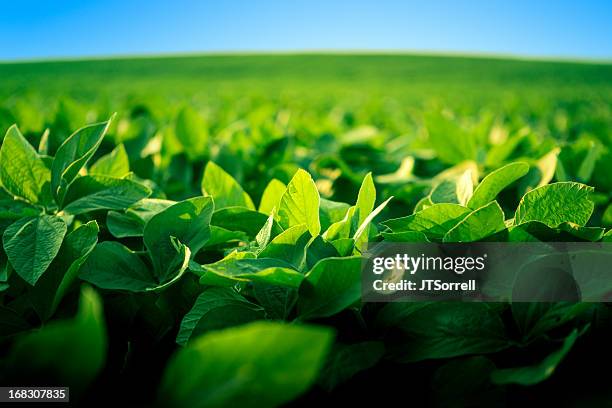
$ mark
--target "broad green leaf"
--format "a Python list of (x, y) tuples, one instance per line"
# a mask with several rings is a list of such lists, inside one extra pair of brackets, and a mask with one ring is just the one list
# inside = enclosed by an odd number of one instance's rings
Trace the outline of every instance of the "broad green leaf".
[(428, 207), (432, 206), (434, 204), (431, 199), (430, 196), (426, 196), (419, 200), (415, 206), (413, 213), (416, 213), (423, 210)]
[(494, 201), (478, 209), (473, 211), (464, 218), (445, 235), (443, 239), (444, 242), (471, 242), (480, 240), (503, 230), (506, 228), (504, 221), (504, 214), (497, 201)]
[(136, 203), (132, 206), (126, 210), (126, 214), (133, 216), (143, 222), (143, 226), (155, 215), (173, 205), (177, 203), (176, 201), (154, 198), (146, 198)]
[(403, 332), (407, 336), (397, 343), (389, 345), (389, 355), (397, 361), (410, 362), (432, 359), (447, 358), (470, 354), (492, 353), (509, 347), (510, 343), (506, 338), (504, 325), (498, 313), (486, 303), (431, 302), (429, 303), (389, 303), (380, 311), (379, 320), (387, 328), (395, 327)]
[(61, 217), (47, 215), (23, 218), (10, 225), (3, 234), (3, 246), (11, 264), (17, 273), (30, 285), (34, 285), (47, 269), (59, 251), (64, 237), (67, 231), (66, 223)]
[(515, 224), (518, 225), (530, 221), (539, 221), (553, 228), (564, 222), (570, 222), (581, 226), (587, 223), (594, 209), (594, 204), (590, 197), (594, 189), (583, 184), (572, 182), (559, 182), (539, 187), (531, 191), (524, 195), (519, 204), (515, 214)]
[(461, 220), (470, 213), (470, 209), (456, 204), (445, 203), (441, 204), (435, 204), (409, 216), (385, 221), (381, 224), (388, 226), (393, 232), (398, 232), (413, 231), (422, 232), (431, 239), (440, 239)]
[(321, 227), (319, 217), (319, 204), (320, 198), (315, 184), (310, 175), (305, 171), (301, 169), (294, 175), (281, 199), (278, 214), (280, 225), (285, 229), (295, 225), (306, 224), (311, 235), (315, 236), (320, 233)]
[(52, 192), (58, 204), (61, 205), (63, 201), (63, 197), (68, 186), (77, 176), (80, 171), (92, 157), (99, 146), (110, 125), (112, 118), (107, 121), (90, 125), (80, 128), (64, 141), (57, 151), (52, 164), (51, 173), (51, 184)]
[(292, 288), (285, 287), (264, 283), (254, 282), (252, 287), (254, 296), (258, 304), (262, 306), (265, 310), (266, 318), (273, 320), (286, 320), (289, 316), (297, 300), (297, 290)]
[(107, 352), (107, 340), (103, 309), (100, 298), (91, 288), (85, 287), (81, 291), (81, 295), (78, 313), (73, 319), (55, 321), (44, 326), (39, 330), (24, 335), (18, 338), (8, 353), (5, 363), (6, 372), (10, 378), (4, 378), (11, 383), (20, 384), (25, 383), (32, 378), (51, 378), (58, 383), (70, 387), (70, 396), (71, 400), (78, 398), (95, 379), (104, 366)]
[(34, 217), (40, 214), (41, 210), (24, 201), (11, 199), (0, 199), (0, 233), (3, 233), (6, 228), (14, 222), (25, 217)]
[(258, 211), (262, 213), (267, 215), (271, 214), (272, 210), (275, 208), (278, 210), (280, 203), (282, 197), (286, 190), (286, 185), (280, 181), (276, 179), (272, 179), (265, 188), (261, 198), (259, 207)]
[(122, 213), (114, 211), (109, 211), (106, 220), (106, 225), (110, 233), (116, 238), (137, 237), (142, 236), (144, 228), (144, 223), (142, 223), (135, 217)]
[(237, 282), (259, 282), (272, 284), (292, 288), (298, 288), (305, 276), (294, 270), (292, 265), (287, 262), (280, 259), (270, 258), (253, 258), (227, 257), (215, 263), (199, 266), (191, 264), (190, 269), (195, 273), (201, 275), (200, 283), (203, 284), (227, 286), (233, 285)]
[(48, 320), (57, 308), (60, 302), (76, 280), (81, 266), (85, 261), (97, 243), (99, 228), (95, 220), (80, 226), (66, 236), (56, 257), (49, 267), (47, 272), (41, 276), (32, 290), (30, 300), (38, 314), (43, 320)]
[(359, 218), (354, 215), (358, 210), (356, 206), (351, 206), (346, 212), (344, 217), (339, 221), (335, 222), (329, 226), (327, 230), (322, 234), (323, 238), (327, 241), (332, 241), (340, 239), (345, 239), (350, 237), (353, 231), (356, 231), (359, 226), (358, 222)]
[(491, 381), (495, 384), (503, 385), (508, 384), (517, 384), (527, 386), (537, 384), (549, 378), (571, 349), (576, 341), (580, 333), (578, 329), (574, 329), (569, 336), (566, 337), (561, 347), (547, 356), (539, 363), (532, 366), (498, 369), (491, 372)]
[(529, 221), (517, 226), (510, 227), (507, 239), (510, 242), (548, 241), (553, 242), (595, 241), (602, 239), (605, 229), (596, 227), (587, 227), (579, 226), (575, 224), (566, 222), (559, 225), (555, 228), (551, 228), (545, 224), (538, 221)]
[(473, 180), (472, 169), (469, 168), (460, 175), (443, 180), (433, 188), (429, 196), (429, 201), (432, 203), (451, 203), (458, 204), (465, 206), (472, 195), (473, 191)]
[(244, 233), (240, 231), (230, 231), (223, 228), (211, 225), (211, 234), (209, 239), (206, 243), (204, 248), (209, 248), (217, 246), (231, 245), (233, 243), (239, 244), (239, 242), (248, 242), (249, 240), (248, 236)]
[(122, 178), (130, 173), (129, 164), (129, 159), (127, 153), (123, 144), (120, 144), (108, 154), (101, 157), (90, 167), (89, 174), (94, 175), (100, 175), (118, 178)]
[(21, 134), (17, 126), (13, 125), (8, 129), (1, 147), (0, 148), (0, 181), (3, 187), (12, 195), (26, 200), (34, 204), (45, 203), (45, 198), (49, 192), (49, 185), (51, 178), (50, 171), (35, 150)]
[(121, 290), (133, 292), (140, 292), (150, 290), (156, 287), (158, 284), (151, 270), (141, 259), (138, 255), (120, 243), (111, 241), (107, 241), (97, 244), (81, 268), (80, 278), (102, 289)]
[[(349, 204), (321, 198), (320, 200), (319, 213), (320, 221), (322, 230), (328, 230), (332, 224), (337, 223), (345, 218), (347, 212), (351, 206)], [(354, 209), (351, 211), (355, 211)]]
[(208, 139), (209, 137), (207, 124), (204, 120), (193, 108), (187, 106), (180, 111), (176, 121), (175, 134), (177, 139), (179, 140), (190, 160), (196, 160), (206, 154), (208, 149)]
[(358, 302), (361, 296), (361, 258), (357, 256), (341, 258), (326, 258), (317, 263), (307, 274), (300, 288), (300, 296), (298, 301), (299, 319), (304, 320), (334, 315)]
[(426, 116), (426, 125), (429, 137), (428, 141), (436, 152), (440, 160), (449, 164), (456, 164), (466, 160), (475, 159), (477, 154), (477, 148), (476, 139), (472, 133), (463, 128), (455, 121), (441, 114), (429, 112)]
[(468, 208), (476, 209), (481, 207), (494, 200), (501, 191), (526, 174), (529, 169), (529, 164), (522, 162), (515, 162), (502, 167), (492, 172), (485, 177), (476, 188), (471, 198), (467, 204)]
[(210, 236), (210, 224), (214, 206), (213, 201), (210, 197), (197, 197), (177, 203), (154, 215), (146, 224), (144, 230), (144, 242), (153, 263), (155, 274), (160, 282), (164, 282), (175, 273), (177, 267), (182, 261), (181, 257), (177, 255), (177, 251), (170, 237), (174, 237), (189, 248), (194, 256), (205, 244)]
[(145, 225), (153, 216), (176, 203), (175, 201), (166, 200), (160, 199), (146, 198), (139, 201), (126, 210), (125, 213), (121, 213), (113, 211), (109, 211), (107, 215), (107, 226), (112, 235), (117, 238), (134, 237), (139, 237), (143, 235)]
[[(231, 231), (240, 231), (246, 233), (250, 239), (254, 239), (268, 220), (267, 216), (259, 212), (242, 207), (227, 207), (214, 212), (211, 220), (211, 224), (225, 229)], [(282, 231), (282, 229), (275, 221), (272, 226), (272, 235), (276, 235)]]
[[(325, 241), (321, 236), (317, 236), (310, 243), (307, 249), (306, 254), (306, 269), (310, 270), (317, 263), (321, 260), (326, 258), (335, 257), (339, 257), (341, 256), (334, 244), (340, 241), (338, 240), (333, 243)], [(352, 246), (351, 249), (347, 255), (352, 251)]]
[(190, 311), (185, 315), (180, 325), (179, 332), (175, 341), (180, 345), (186, 345), (189, 340), (209, 331), (235, 326), (262, 319), (264, 314), (262, 308), (254, 303), (250, 302), (231, 288), (213, 287), (207, 289), (199, 295)]
[(193, 340), (170, 359), (162, 379), (159, 391), (159, 403), (164, 406), (197, 408), (237, 406), (246, 407), (274, 407), (290, 401), (306, 391), (314, 382), (323, 364), (333, 337), (331, 330), (322, 327), (294, 325), (266, 322), (258, 322), (207, 334)]
[(215, 208), (219, 209), (227, 207), (245, 207), (252, 210), (256, 209), (250, 197), (242, 188), (234, 178), (219, 166), (210, 160), (205, 167), (202, 183), (202, 191), (204, 195), (213, 197), (215, 204)]
[(275, 237), (258, 256), (261, 258), (276, 258), (288, 262), (296, 268), (300, 268), (305, 259), (307, 247), (312, 238), (305, 223), (291, 227)]
[(68, 187), (63, 202), (63, 211), (69, 214), (76, 215), (99, 210), (122, 210), (147, 197), (151, 194), (151, 190), (147, 187), (137, 182), (126, 179), (121, 179), (98, 175), (78, 177)]

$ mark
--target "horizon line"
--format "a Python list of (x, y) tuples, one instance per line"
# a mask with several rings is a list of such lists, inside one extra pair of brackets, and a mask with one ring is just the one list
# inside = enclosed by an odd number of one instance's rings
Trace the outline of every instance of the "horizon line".
[(87, 55), (79, 56), (52, 56), (30, 57), (10, 59), (0, 59), (0, 65), (18, 64), (60, 62), (98, 61), (130, 59), (152, 59), (227, 56), (236, 56), (311, 55), (353, 55), (357, 56), (378, 55), (420, 56), (469, 58), (475, 58), (505, 60), (522, 60), (529, 61), (609, 65), (612, 64), (612, 57), (599, 57), (552, 55), (519, 54), (502, 52), (442, 50), (396, 49), (338, 49), (323, 48), (319, 49), (234, 50), (188, 51), (169, 52), (124, 54), (120, 53), (114, 54)]

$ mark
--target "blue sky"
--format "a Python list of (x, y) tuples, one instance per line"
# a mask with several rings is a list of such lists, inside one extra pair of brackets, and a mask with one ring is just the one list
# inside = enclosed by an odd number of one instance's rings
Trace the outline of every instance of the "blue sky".
[(612, 1), (530, 1), (518, 0), (426, 1), (294, 0), (208, 1), (182, 0), (166, 1), (148, 0), (64, 1), (0, 0), (0, 60), (65, 57), (235, 51), (365, 50), (399, 50), (433, 52), (504, 54), (550, 57), (612, 59)]

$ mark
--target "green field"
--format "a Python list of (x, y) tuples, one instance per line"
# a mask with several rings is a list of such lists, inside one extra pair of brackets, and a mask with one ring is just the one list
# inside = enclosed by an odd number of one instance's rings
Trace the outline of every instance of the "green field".
[(606, 63), (425, 55), (275, 54), (271, 55), (223, 55), (0, 63), (0, 134), (6, 134), (0, 152), (0, 231), (3, 235), (0, 270), (0, 380), (2, 384), (70, 385), (72, 399), (83, 404), (115, 400), (113, 390), (130, 394), (133, 403), (181, 406), (268, 406), (358, 402), (374, 394), (384, 403), (403, 392), (407, 403), (447, 406), (512, 406), (530, 403), (600, 404), (612, 398), (607, 381), (592, 368), (611, 364), (612, 315), (608, 303), (361, 303), (360, 253), (366, 241), (415, 242), (612, 242), (612, 64)]

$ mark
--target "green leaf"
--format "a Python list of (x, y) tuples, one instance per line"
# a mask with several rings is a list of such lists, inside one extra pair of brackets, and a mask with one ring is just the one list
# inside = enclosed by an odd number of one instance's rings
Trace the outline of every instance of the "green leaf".
[(319, 204), (320, 198), (315, 184), (309, 173), (300, 168), (293, 177), (288, 185), (286, 190), (282, 197), (278, 213), (279, 221), (280, 225), (285, 229), (296, 225), (306, 224), (311, 235), (315, 236), (319, 234), (321, 230), (319, 215)]
[(265, 310), (266, 318), (269, 319), (284, 320), (288, 318), (297, 300), (297, 290), (292, 288), (284, 287), (265, 283), (253, 282), (253, 294), (258, 304), (262, 306)]
[(344, 217), (340, 220), (335, 222), (329, 226), (327, 230), (323, 233), (322, 237), (327, 241), (333, 241), (341, 239), (345, 239), (350, 237), (352, 232), (357, 230), (360, 224), (357, 224), (359, 217), (354, 216), (357, 211), (357, 207), (353, 206), (347, 209)]
[(59, 251), (64, 237), (67, 231), (66, 223), (62, 218), (48, 215), (23, 218), (10, 225), (3, 234), (3, 246), (11, 264), (17, 273), (30, 285), (34, 285), (47, 269)]
[[(255, 238), (257, 246), (257, 254), (261, 253), (266, 247), (270, 242), (272, 238), (272, 232), (274, 221), (273, 215), (270, 215), (264, 225), (258, 233)], [(217, 228), (219, 227), (214, 227)]]
[(428, 135), (428, 140), (432, 147), (436, 152), (440, 160), (449, 164), (456, 164), (469, 159), (476, 159), (477, 147), (474, 135), (464, 129), (454, 120), (438, 113), (430, 113), (425, 116)]
[(64, 141), (57, 151), (52, 164), (51, 173), (51, 184), (52, 192), (58, 204), (61, 205), (63, 201), (63, 197), (68, 186), (77, 176), (80, 170), (84, 167), (94, 154), (99, 146), (110, 125), (112, 118), (107, 121), (90, 125), (80, 128)]
[(495, 384), (503, 385), (508, 384), (517, 384), (527, 386), (537, 384), (549, 378), (554, 372), (557, 367), (569, 352), (580, 334), (579, 329), (574, 329), (569, 336), (566, 337), (561, 347), (547, 356), (539, 363), (532, 366), (501, 369), (494, 370), (491, 374), (491, 381)]
[(154, 215), (146, 224), (144, 230), (144, 242), (153, 264), (155, 273), (159, 282), (166, 282), (169, 276), (173, 275), (182, 260), (177, 254), (176, 248), (171, 241), (170, 237), (175, 237), (183, 244), (187, 246), (194, 256), (205, 244), (210, 236), (210, 224), (214, 206), (213, 201), (210, 197), (197, 197), (177, 203)]
[(208, 128), (204, 119), (192, 108), (187, 106), (180, 111), (176, 121), (175, 133), (183, 148), (191, 161), (195, 160), (204, 156), (207, 152), (208, 140), (209, 136), (208, 132)]
[(385, 221), (381, 224), (388, 226), (393, 232), (415, 231), (422, 232), (430, 239), (440, 239), (461, 220), (470, 213), (470, 209), (456, 204), (445, 203), (435, 204), (409, 216)]
[(150, 268), (142, 261), (138, 255), (120, 243), (111, 241), (98, 243), (81, 268), (80, 278), (95, 285), (100, 288), (104, 289), (119, 290), (124, 290), (132, 292), (141, 292), (153, 289), (158, 285)]
[(63, 203), (63, 211), (69, 214), (76, 215), (99, 210), (122, 210), (147, 197), (151, 194), (151, 190), (147, 187), (137, 182), (126, 179), (119, 179), (106, 176), (96, 175), (80, 177), (73, 181), (67, 189)]
[(107, 226), (112, 235), (117, 238), (134, 237), (138, 237), (143, 236), (144, 226), (154, 215), (177, 203), (173, 201), (160, 199), (146, 198), (139, 201), (127, 209), (125, 213), (121, 213), (113, 211), (109, 211), (107, 215)]
[(515, 162), (502, 167), (488, 174), (477, 186), (471, 198), (467, 204), (468, 208), (476, 209), (481, 207), (494, 200), (501, 191), (517, 180), (525, 175), (529, 170), (529, 164), (522, 162)]
[(326, 258), (317, 263), (307, 274), (300, 288), (300, 296), (298, 301), (299, 319), (304, 320), (331, 316), (358, 302), (361, 296), (361, 258), (357, 256), (341, 258)]
[(250, 302), (231, 288), (213, 287), (207, 289), (199, 295), (190, 311), (183, 318), (176, 341), (180, 345), (186, 345), (189, 340), (209, 331), (221, 329), (263, 319), (263, 309), (259, 306)]
[(504, 214), (497, 201), (494, 201), (470, 213), (463, 219), (444, 236), (443, 242), (471, 242), (480, 240), (505, 229)]
[(572, 182), (559, 182), (539, 187), (531, 191), (524, 195), (519, 204), (515, 214), (515, 224), (518, 225), (531, 221), (539, 221), (553, 228), (564, 222), (570, 222), (581, 226), (587, 223), (594, 209), (594, 204), (590, 197), (594, 189), (583, 184)]
[(142, 223), (135, 217), (122, 213), (113, 211), (109, 211), (106, 220), (106, 225), (109, 231), (115, 238), (138, 237), (142, 236), (144, 228), (144, 223)]
[(93, 164), (89, 170), (89, 174), (94, 175), (99, 175), (108, 176), (116, 178), (123, 178), (130, 172), (129, 165), (129, 159), (127, 153), (123, 144), (120, 144), (109, 153), (101, 157)]
[[(267, 216), (259, 212), (247, 209), (243, 207), (227, 207), (214, 212), (211, 220), (211, 224), (225, 229), (231, 231), (241, 231), (247, 234), (250, 239), (254, 239), (268, 220)], [(275, 235), (283, 231), (275, 221), (272, 226), (272, 235)]]
[(200, 280), (201, 284), (228, 286), (234, 285), (237, 282), (258, 282), (272, 284), (285, 287), (294, 288), (298, 288), (305, 276), (294, 270), (292, 265), (280, 259), (270, 258), (259, 258), (255, 259), (251, 258), (229, 257), (215, 263), (199, 266), (192, 263), (189, 268), (195, 273), (203, 274)]
[(265, 188), (261, 198), (259, 207), (258, 211), (262, 213), (267, 215), (271, 214), (272, 210), (275, 208), (278, 210), (280, 203), (282, 197), (286, 190), (286, 185), (280, 181), (276, 179), (272, 179)]
[(80, 226), (66, 236), (57, 255), (45, 274), (43, 274), (34, 287), (31, 293), (30, 299), (39, 316), (44, 320), (49, 319), (56, 309), (77, 278), (80, 268), (96, 245), (98, 237), (99, 227), (95, 220)]
[(234, 178), (219, 166), (210, 160), (205, 167), (202, 183), (202, 191), (205, 196), (213, 196), (216, 210), (226, 207), (234, 207), (232, 206), (245, 207), (252, 210), (256, 209), (250, 197), (242, 188)]
[(506, 338), (504, 325), (496, 310), (484, 303), (429, 302), (431, 303), (389, 303), (381, 310), (378, 319), (387, 328), (396, 327), (406, 335), (397, 344), (389, 345), (389, 353), (391, 357), (400, 362), (411, 362), (432, 359), (447, 358), (470, 354), (492, 353), (507, 348), (510, 344)]
[(171, 359), (162, 378), (159, 394), (160, 405), (189, 408), (238, 406), (245, 407), (267, 407), (278, 406), (295, 398), (307, 390), (315, 380), (322, 366), (333, 336), (329, 329), (311, 326), (288, 325), (266, 322), (258, 322), (204, 335), (194, 340), (185, 348), (178, 351)]
[(368, 172), (364, 178), (360, 187), (357, 200), (355, 206), (358, 210), (359, 216), (357, 225), (362, 225), (368, 216), (373, 210), (375, 205), (376, 197), (376, 189), (373, 181), (371, 172)]
[(300, 268), (306, 256), (306, 248), (311, 240), (311, 236), (306, 225), (302, 224), (291, 227), (275, 237), (258, 256), (261, 258), (276, 258), (288, 262), (296, 268)]
[(0, 233), (3, 233), (8, 226), (19, 219), (26, 217), (34, 217), (40, 214), (41, 210), (24, 201), (11, 199), (0, 199)]
[(429, 201), (432, 203), (451, 203), (458, 204), (465, 206), (467, 202), (473, 194), (473, 180), (472, 169), (469, 168), (460, 174), (443, 180), (433, 188), (429, 196)]
[(369, 229), (370, 224), (377, 215), (385, 208), (388, 203), (393, 197), (391, 197), (385, 201), (378, 206), (375, 210), (368, 214), (364, 219), (362, 223), (354, 234), (353, 239), (356, 245), (367, 242), (368, 237), (367, 232)]
[[(319, 214), (322, 230), (327, 230), (332, 224), (337, 223), (345, 218), (347, 212), (351, 207), (349, 204), (326, 199), (320, 197)], [(354, 209), (350, 211), (356, 211)]]
[(84, 287), (81, 291), (81, 297), (78, 314), (73, 319), (56, 321), (44, 326), (39, 330), (19, 337), (8, 352), (5, 363), (5, 370), (9, 377), (4, 380), (17, 384), (27, 383), (33, 378), (47, 378), (69, 387), (71, 400), (78, 398), (94, 380), (105, 364), (107, 345), (107, 341), (103, 310), (99, 296), (90, 288)]
[(48, 192), (51, 175), (49, 170), (36, 151), (21, 134), (17, 126), (13, 125), (8, 129), (1, 147), (0, 148), (0, 181), (3, 187), (12, 195), (26, 200), (34, 204), (45, 202), (45, 196)]
[(209, 248), (219, 246), (223, 246), (235, 244), (240, 245), (241, 242), (245, 242), (245, 243), (249, 241), (248, 236), (244, 233), (240, 231), (230, 231), (223, 228), (211, 225), (211, 235), (209, 239), (206, 243), (204, 248)]

